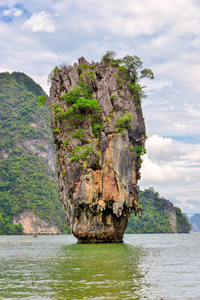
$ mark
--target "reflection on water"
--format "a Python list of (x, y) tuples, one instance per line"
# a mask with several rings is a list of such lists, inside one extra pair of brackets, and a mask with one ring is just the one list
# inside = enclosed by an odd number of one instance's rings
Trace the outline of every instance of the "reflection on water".
[(123, 244), (101, 244), (99, 245), (74, 245), (63, 247), (62, 252), (63, 262), (58, 265), (56, 270), (51, 278), (54, 283), (50, 285), (58, 297), (65, 299), (80, 299), (80, 294), (82, 299), (134, 299), (140, 299), (141, 289), (143, 282), (143, 275), (138, 267), (144, 253), (139, 247), (133, 247)]
[[(20, 237), (1, 237), (0, 249), (1, 253), (0, 267), (1, 271), (0, 280), (0, 291), (1, 299), (104, 299), (140, 299), (145, 290), (144, 288), (144, 275), (140, 267), (140, 263), (146, 253), (141, 247), (124, 244), (110, 244), (88, 245), (73, 244), (76, 240), (72, 237), (66, 236), (39, 236), (38, 240), (29, 237), (30, 244), (26, 244), (27, 237)], [(67, 240), (70, 245), (65, 245)]]

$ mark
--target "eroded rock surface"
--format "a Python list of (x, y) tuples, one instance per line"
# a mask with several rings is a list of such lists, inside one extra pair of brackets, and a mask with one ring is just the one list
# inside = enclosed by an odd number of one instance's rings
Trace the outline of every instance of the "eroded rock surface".
[[(82, 56), (79, 60), (79, 66), (76, 62), (73, 66), (65, 66), (60, 70), (56, 70), (52, 82), (48, 101), (51, 108), (51, 124), (54, 134), (54, 140), (57, 150), (57, 169), (59, 197), (65, 211), (67, 219), (73, 233), (80, 243), (99, 242), (122, 242), (129, 215), (133, 211), (139, 212), (137, 182), (140, 177), (141, 155), (145, 141), (145, 127), (139, 98), (129, 86), (131, 80), (125, 80), (119, 76), (119, 71), (113, 66), (97, 63), (90, 64)], [(68, 93), (77, 87), (85, 87), (91, 91), (100, 108), (95, 109), (87, 107), (86, 103), (74, 108), (73, 113), (68, 109), (75, 103), (67, 98)], [(81, 97), (86, 98), (84, 92)]]
[(44, 235), (47, 234), (56, 235), (61, 234), (60, 230), (53, 224), (50, 225), (48, 222), (46, 222), (38, 217), (38, 216), (31, 211), (32, 212), (26, 211), (25, 211), (18, 216), (14, 216), (13, 223), (13, 224), (17, 224), (21, 223), (23, 227), (23, 234), (31, 235), (36, 234)]

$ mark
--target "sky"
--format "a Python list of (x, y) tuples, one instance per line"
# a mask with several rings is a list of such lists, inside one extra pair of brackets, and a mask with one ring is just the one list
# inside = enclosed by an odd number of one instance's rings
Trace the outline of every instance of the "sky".
[(200, 4), (199, 0), (139, 0), (17, 0), (0, 0), (0, 55), (1, 59), (0, 72), (9, 72), (18, 71), (23, 72), (35, 80), (48, 93), (50, 88), (47, 84), (48, 73), (56, 66), (77, 62), (78, 58), (83, 56), (89, 61), (100, 61), (102, 57), (108, 50), (115, 51), (119, 58), (129, 55), (137, 55), (143, 62), (143, 67), (152, 69), (155, 80), (144, 80), (145, 91), (148, 97), (143, 99), (142, 105), (148, 139), (146, 143), (147, 154), (143, 155), (143, 163), (141, 172), (142, 178), (139, 183), (141, 189), (152, 187), (162, 196), (170, 201), (190, 216), (200, 212), (200, 105), (199, 97), (200, 93)]

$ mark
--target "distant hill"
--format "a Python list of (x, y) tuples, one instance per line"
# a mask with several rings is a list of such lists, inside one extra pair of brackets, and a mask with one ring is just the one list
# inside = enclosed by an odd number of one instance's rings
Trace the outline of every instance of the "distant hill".
[(66, 224), (64, 213), (58, 198), (57, 192), (55, 170), (55, 152), (52, 134), (50, 127), (50, 114), (46, 106), (42, 107), (37, 104), (39, 95), (45, 94), (41, 87), (37, 84), (29, 77), (22, 73), (16, 72), (11, 74), (7, 73), (0, 73), (0, 167), (1, 171), (0, 176), (0, 234), (41, 233), (41, 234), (52, 233), (68, 232), (69, 228)]
[(158, 192), (155, 192), (153, 188), (149, 188), (144, 191), (139, 191), (139, 202), (142, 207), (142, 218), (137, 217), (133, 214), (129, 217), (129, 221), (127, 226), (126, 233), (189, 233), (191, 229), (191, 226), (186, 218), (181, 211), (180, 208), (174, 207), (172, 203), (164, 198), (159, 196)]
[(187, 218), (188, 221), (189, 219), (189, 218), (187, 214), (185, 213), (182, 214)]
[(196, 232), (200, 232), (200, 214), (196, 214), (194, 215), (190, 218), (190, 222), (192, 226), (192, 231)]

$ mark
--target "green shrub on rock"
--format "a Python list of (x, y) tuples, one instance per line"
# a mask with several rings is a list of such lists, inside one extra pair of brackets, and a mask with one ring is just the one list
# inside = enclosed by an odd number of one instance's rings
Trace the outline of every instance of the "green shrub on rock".
[(133, 120), (133, 115), (130, 113), (126, 113), (128, 114), (125, 114), (121, 117), (117, 119), (116, 124), (117, 127), (120, 128), (129, 128), (131, 126), (130, 121)]

